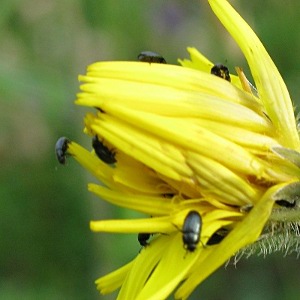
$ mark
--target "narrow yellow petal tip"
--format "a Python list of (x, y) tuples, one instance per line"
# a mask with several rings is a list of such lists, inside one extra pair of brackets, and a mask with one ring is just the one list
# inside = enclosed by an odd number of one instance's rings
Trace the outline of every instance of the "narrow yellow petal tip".
[(268, 115), (277, 131), (280, 141), (287, 147), (294, 148), (300, 150), (300, 145), (299, 136), (296, 127), (293, 106), (286, 86), (277, 68), (259, 39), (248, 24), (242, 18), (232, 7), (226, 0), (208, 0), (214, 12), (225, 27), (238, 44), (245, 56), (247, 60), (259, 94)]

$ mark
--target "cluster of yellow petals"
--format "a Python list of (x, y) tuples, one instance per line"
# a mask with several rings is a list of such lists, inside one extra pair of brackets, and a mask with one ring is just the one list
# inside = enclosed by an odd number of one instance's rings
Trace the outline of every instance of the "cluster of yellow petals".
[[(176, 298), (187, 298), (196, 286), (240, 249), (256, 241), (269, 218), (279, 191), (294, 182), (299, 182), (299, 166), (286, 156), (285, 148), (299, 150), (300, 145), (291, 101), (284, 83), (277, 69), (259, 40), (251, 29), (225, 0), (209, 0), (212, 9), (241, 48), (248, 62), (258, 91), (250, 85), (241, 69), (237, 68), (237, 75), (231, 75), (231, 82), (210, 74), (213, 64), (194, 48), (188, 49), (192, 60), (180, 60), (181, 66), (135, 62), (101, 62), (90, 65), (86, 75), (78, 77), (82, 83), (76, 104), (97, 108), (96, 113), (85, 116), (85, 132), (91, 136), (97, 136), (106, 146), (116, 152), (116, 162), (113, 166), (104, 162), (91, 152), (72, 142), (68, 145), (68, 152), (96, 177), (104, 185), (89, 184), (89, 190), (110, 203), (147, 214), (149, 218), (129, 220), (108, 220), (92, 221), (90, 226), (93, 231), (131, 233), (145, 232), (155, 234), (150, 244), (141, 251), (133, 261), (116, 271), (103, 277), (96, 281), (101, 293), (105, 294), (121, 287), (118, 299), (164, 299), (180, 285), (175, 294)], [(181, 229), (187, 214), (192, 210), (198, 211), (202, 218), (201, 241), (194, 252), (187, 252), (183, 246)], [(221, 229), (226, 229), (228, 234), (220, 243), (206, 245), (210, 238)]]

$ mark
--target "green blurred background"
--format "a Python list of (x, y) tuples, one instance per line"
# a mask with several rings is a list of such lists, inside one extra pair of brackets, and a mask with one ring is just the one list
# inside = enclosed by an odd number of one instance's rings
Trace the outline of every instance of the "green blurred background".
[[(54, 154), (54, 146), (58, 137), (67, 136), (90, 148), (90, 139), (82, 134), (84, 109), (73, 104), (78, 87), (77, 75), (84, 73), (87, 65), (98, 60), (135, 60), (140, 51), (149, 50), (161, 53), (169, 63), (176, 63), (176, 59), (187, 57), (186, 46), (195, 46), (214, 61), (224, 63), (232, 70), (236, 66), (241, 66), (248, 73), (245, 60), (236, 46), (214, 16), (205, 0), (151, 0), (51, 0), (30, 1), (26, 0), (2, 0), (0, 4), (0, 26), (1, 30), (0, 59), (0, 143), (1, 175), (0, 196), (1, 205), (0, 230), (0, 299), (114, 299), (116, 294), (104, 297), (98, 294), (93, 283), (96, 278), (126, 263), (136, 255), (140, 248), (135, 235), (113, 235), (92, 233), (89, 229), (89, 219), (124, 218), (135, 214), (109, 205), (89, 194), (86, 189), (87, 182), (97, 182), (70, 158), (66, 167), (59, 165)], [(265, 258), (255, 257), (240, 261), (236, 268), (231, 265), (218, 271), (194, 292), (192, 299), (300, 299), (299, 263), (296, 253), (285, 257), (280, 253)], [(286, 81), (296, 105), (300, 95), (299, 80), (300, 25), (299, 21), (300, 1), (256, 0), (230, 1), (258, 33)]]

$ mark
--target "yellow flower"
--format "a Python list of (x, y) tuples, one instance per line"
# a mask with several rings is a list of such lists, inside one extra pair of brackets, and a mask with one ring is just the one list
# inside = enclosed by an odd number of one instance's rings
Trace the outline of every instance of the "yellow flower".
[(93, 152), (86, 150), (74, 142), (63, 139), (57, 145), (58, 158), (64, 163), (65, 150), (101, 181), (102, 185), (89, 184), (88, 189), (109, 203), (148, 214), (149, 218), (129, 220), (109, 220), (91, 221), (90, 228), (96, 232), (146, 233), (142, 242), (145, 246), (133, 261), (96, 281), (100, 293), (107, 294), (121, 287), (118, 299), (166, 299), (174, 290), (177, 299), (187, 298), (200, 283), (233, 255), (262, 248), (270, 239), (276, 242), (288, 234), (290, 238), (288, 244), (283, 244), (278, 248), (291, 247), (298, 232), (295, 226), (300, 217), (298, 210), (300, 151), (300, 143), (295, 121), (293, 107), (286, 87), (276, 67), (254, 32), (225, 0), (208, 0), (212, 9), (242, 50), (248, 62), (257, 90), (248, 81), (240, 68), (236, 68), (237, 75), (229, 74), (224, 66), (216, 66), (192, 47), (188, 49), (192, 60), (179, 60), (182, 66), (155, 63), (127, 62), (99, 62), (89, 66), (86, 75), (78, 77), (82, 84), (76, 101), (78, 105), (89, 106), (97, 109), (96, 113), (88, 113), (85, 118), (85, 132), (93, 138)]

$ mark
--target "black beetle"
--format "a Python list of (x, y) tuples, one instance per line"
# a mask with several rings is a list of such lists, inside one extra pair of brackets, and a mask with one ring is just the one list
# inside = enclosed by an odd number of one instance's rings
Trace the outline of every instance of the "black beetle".
[(147, 242), (149, 239), (151, 234), (149, 233), (139, 233), (138, 236), (138, 240), (140, 244), (140, 245), (145, 247), (149, 245), (149, 243)]
[(296, 206), (296, 202), (294, 199), (293, 202), (290, 202), (286, 200), (278, 200), (274, 202), (276, 202), (276, 204), (278, 204), (280, 206), (287, 208), (294, 208)]
[(229, 232), (230, 231), (224, 228), (220, 228), (211, 236), (210, 237), (207, 242), (206, 245), (209, 246), (213, 245), (218, 244), (224, 239)]
[(55, 150), (57, 158), (57, 159), (59, 162), (59, 163), (64, 165), (66, 161), (66, 152), (68, 148), (68, 144), (70, 143), (70, 140), (65, 137), (60, 137), (57, 141), (55, 146)]
[(229, 71), (227, 67), (221, 64), (215, 64), (211, 69), (211, 74), (215, 75), (226, 80), (230, 82), (231, 80)]
[(103, 142), (100, 141), (97, 136), (94, 136), (92, 140), (92, 145), (94, 149), (97, 156), (104, 162), (108, 164), (113, 164), (116, 162), (116, 158), (115, 157), (116, 153), (104, 145)]
[(142, 62), (155, 63), (161, 63), (166, 64), (166, 60), (159, 54), (151, 51), (142, 51), (138, 56), (138, 60)]
[(192, 252), (195, 250), (200, 240), (201, 231), (202, 227), (202, 219), (200, 215), (197, 211), (190, 211), (187, 215), (184, 221), (182, 229), (183, 236), (182, 237), (184, 245), (184, 247), (187, 251)]

